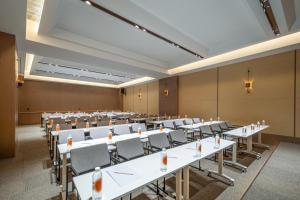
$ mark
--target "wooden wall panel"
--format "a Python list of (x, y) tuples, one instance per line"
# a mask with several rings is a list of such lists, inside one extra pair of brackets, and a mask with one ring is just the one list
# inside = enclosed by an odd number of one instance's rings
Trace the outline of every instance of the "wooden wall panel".
[[(140, 84), (142, 85), (137, 85), (133, 87), (134, 93), (133, 102), (134, 100), (134, 112), (139, 113), (147, 113), (148, 111), (148, 89), (147, 84)], [(140, 99), (139, 94), (141, 94), (141, 98)]]
[(39, 123), (39, 118), (37, 113), (45, 112), (62, 111), (77, 111), (79, 110), (84, 111), (107, 110), (120, 110), (120, 96), (118, 89), (96, 87), (76, 85), (64, 84), (60, 83), (46, 82), (26, 80), (22, 87), (19, 90), (19, 124), (32, 124), (32, 122)]
[(215, 118), (217, 117), (217, 69), (211, 69), (213, 70), (208, 70), (196, 73), (185, 75), (179, 77), (179, 114), (183, 115), (187, 114), (188, 116), (199, 117), (206, 119), (208, 119), (212, 117)]
[[(126, 95), (123, 95), (123, 111), (131, 111), (141, 113), (158, 114), (158, 91), (159, 85), (158, 81), (155, 81), (144, 84), (142, 84), (126, 88)], [(139, 91), (141, 91), (142, 95), (142, 99), (139, 99), (138, 96)]]
[[(288, 53), (283, 53), (236, 64), (226, 66), (219, 69), (219, 114), (221, 118), (240, 123), (255, 123), (259, 120), (265, 120), (272, 127), (266, 131), (268, 132), (280, 135), (293, 136), (294, 116), (294, 52), (286, 52)], [(253, 91), (249, 94), (246, 93), (243, 81), (247, 79), (247, 70), (250, 69), (250, 79), (253, 79)]]
[[(177, 115), (178, 113), (178, 76), (173, 76), (175, 77), (171, 77), (162, 79), (159, 80), (159, 111), (160, 115), (165, 115), (163, 114), (172, 115)], [(168, 89), (169, 93), (167, 97), (163, 94), (165, 89)]]
[(15, 36), (0, 32), (0, 65), (1, 69), (0, 78), (0, 87), (1, 93), (0, 110), (0, 158), (4, 158), (13, 157), (15, 153), (15, 142), (16, 110), (16, 84), (15, 61), (16, 60), (15, 53), (16, 46), (15, 45)]
[(295, 107), (296, 105), (295, 116), (295, 136), (299, 138), (300, 138), (300, 50), (297, 50), (296, 59), (296, 91), (296, 96), (295, 101), (296, 99)]
[(158, 114), (159, 112), (159, 92), (158, 94), (159, 86), (159, 82), (157, 81), (153, 81), (155, 82), (148, 83), (148, 113), (151, 114)]

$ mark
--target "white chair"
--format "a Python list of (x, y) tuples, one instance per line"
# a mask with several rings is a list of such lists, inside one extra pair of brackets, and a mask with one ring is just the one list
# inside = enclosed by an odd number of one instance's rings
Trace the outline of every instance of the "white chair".
[(166, 120), (164, 121), (163, 122), (163, 126), (166, 128), (175, 129), (174, 121), (172, 120)]
[(169, 133), (171, 140), (171, 141), (174, 147), (175, 146), (185, 144), (188, 142), (187, 138), (183, 130), (181, 129), (177, 129), (179, 130), (172, 131)]
[(137, 158), (143, 156), (144, 156), (144, 150), (143, 145), (140, 139), (140, 138), (136, 137), (138, 138), (134, 138), (126, 140), (120, 141), (116, 143), (117, 153), (120, 162), (120, 158), (125, 161)]
[(184, 122), (186, 125), (190, 125), (194, 123), (192, 119), (185, 119)]
[(214, 136), (214, 133), (212, 131), (210, 126), (208, 125), (204, 125), (206, 126), (201, 126), (200, 129), (202, 136), (206, 135), (207, 136)]
[(132, 127), (132, 131), (135, 133), (138, 132), (138, 128), (141, 128), (142, 133), (143, 132), (147, 131), (146, 127), (144, 123), (134, 123), (130, 126)]
[(84, 131), (83, 129), (73, 129), (69, 130), (62, 131), (59, 133), (58, 140), (59, 144), (63, 144), (67, 143), (67, 138), (68, 138), (70, 134), (72, 138), (73, 143), (74, 142), (81, 141), (85, 140)]
[(200, 121), (201, 123), (200, 118), (194, 118), (192, 119), (194, 123), (200, 123)]
[[(81, 148), (71, 149), (70, 154), (71, 163), (70, 167), (67, 168), (66, 181), (66, 188), (68, 188), (68, 173), (71, 169), (72, 174), (76, 176), (88, 172), (93, 171), (96, 167), (100, 167), (102, 168), (110, 166), (111, 164), (110, 153), (109, 155), (108, 147), (106, 143), (101, 143), (103, 144), (94, 145)], [(67, 194), (68, 196), (68, 192), (67, 190)]]
[(184, 125), (184, 120), (182, 119), (176, 119), (175, 121), (174, 119), (174, 123), (177, 130), (179, 127)]
[(149, 141), (151, 150), (152, 151), (162, 150), (164, 148), (170, 148), (170, 143), (168, 138), (166, 134), (167, 133), (160, 133), (158, 134), (149, 135), (148, 137)]
[(110, 130), (109, 127), (98, 127), (96, 128), (91, 128), (89, 132), (90, 132), (90, 137), (94, 139), (103, 138), (107, 137), (108, 134)]
[(128, 124), (124, 124), (122, 125), (117, 125), (113, 126), (113, 130), (114, 134), (121, 135), (126, 134), (130, 134), (130, 133), (129, 125)]

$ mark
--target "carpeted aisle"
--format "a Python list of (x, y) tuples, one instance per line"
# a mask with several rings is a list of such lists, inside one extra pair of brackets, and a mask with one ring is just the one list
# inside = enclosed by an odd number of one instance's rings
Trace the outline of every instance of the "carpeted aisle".
[(273, 154), (251, 186), (248, 191), (245, 195), (243, 199), (246, 200), (268, 200), (270, 199), (275, 200), (279, 200), (283, 199), (286, 200), (296, 200), (300, 199), (300, 144), (294, 144), (281, 142), (278, 147)]

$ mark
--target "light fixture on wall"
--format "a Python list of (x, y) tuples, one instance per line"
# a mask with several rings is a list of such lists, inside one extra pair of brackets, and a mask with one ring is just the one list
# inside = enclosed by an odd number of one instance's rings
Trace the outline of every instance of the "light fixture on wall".
[(169, 94), (169, 92), (167, 84), (165, 84), (165, 89), (163, 90), (163, 94), (164, 96), (168, 96)]
[(253, 80), (250, 80), (250, 71), (248, 68), (248, 80), (246, 80), (244, 81), (245, 89), (248, 94), (252, 92), (251, 91), (253, 90)]
[(140, 88), (138, 94), (138, 99), (141, 100), (142, 98), (142, 93)]

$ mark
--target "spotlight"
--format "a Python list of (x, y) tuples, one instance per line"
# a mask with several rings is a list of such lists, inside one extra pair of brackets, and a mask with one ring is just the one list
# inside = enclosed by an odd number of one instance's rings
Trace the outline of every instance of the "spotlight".
[(91, 5), (91, 2), (87, 0), (84, 2), (89, 5)]

